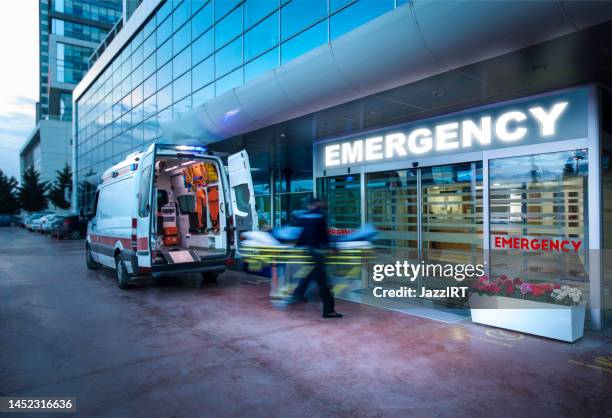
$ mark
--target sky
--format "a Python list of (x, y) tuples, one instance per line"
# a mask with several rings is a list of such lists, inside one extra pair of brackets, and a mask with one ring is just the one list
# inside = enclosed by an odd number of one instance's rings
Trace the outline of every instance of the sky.
[(9, 175), (14, 175), (19, 181), (19, 149), (35, 126), (35, 104), (38, 99), (38, 62), (39, 58), (38, 45), (38, 0), (0, 0), (0, 55), (2, 59), (0, 67), (0, 169)]

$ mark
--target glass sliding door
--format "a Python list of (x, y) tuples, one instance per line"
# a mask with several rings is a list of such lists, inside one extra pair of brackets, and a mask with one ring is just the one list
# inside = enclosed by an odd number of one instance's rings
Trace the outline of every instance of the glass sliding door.
[[(422, 260), (427, 264), (473, 264), (483, 264), (483, 183), (482, 162), (470, 162), (449, 165), (421, 168), (421, 228), (422, 234), (421, 241)], [(459, 283), (453, 278), (438, 277), (423, 277), (422, 284), (429, 288), (444, 288)], [(457, 302), (454, 298), (452, 302)]]
[(523, 280), (556, 282), (587, 280), (588, 215), (588, 159), (586, 149), (489, 160), (490, 192), (490, 229), (491, 239), (490, 271), (493, 277), (504, 274), (511, 278), (518, 277)]
[(355, 175), (350, 175), (321, 178), (317, 180), (317, 197), (324, 199), (328, 202), (328, 225), (331, 235), (345, 235), (361, 227), (361, 198), (360, 175)]
[[(377, 252), (376, 263), (393, 263), (397, 260), (406, 260), (412, 263), (418, 263), (418, 178), (416, 169), (409, 170), (396, 170), (366, 175), (365, 184), (366, 189), (365, 193), (367, 206), (366, 213), (366, 222), (372, 225), (379, 231), (375, 241)], [(404, 279), (395, 280), (391, 278), (386, 280), (386, 284), (396, 285), (411, 285)], [(375, 284), (369, 283), (370, 287)]]

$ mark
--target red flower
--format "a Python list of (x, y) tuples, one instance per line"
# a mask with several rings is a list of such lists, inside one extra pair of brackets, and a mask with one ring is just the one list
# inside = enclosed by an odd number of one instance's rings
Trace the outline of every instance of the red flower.
[(513, 294), (514, 292), (514, 286), (511, 284), (507, 285), (506, 286), (506, 295), (509, 296)]
[(519, 278), (518, 277), (513, 280), (513, 284), (518, 287), (520, 287), (520, 285), (524, 282)]
[(508, 279), (507, 275), (504, 274), (500, 276), (501, 281), (502, 280), (504, 280)]
[(559, 289), (561, 288), (560, 284), (554, 284), (554, 289)]

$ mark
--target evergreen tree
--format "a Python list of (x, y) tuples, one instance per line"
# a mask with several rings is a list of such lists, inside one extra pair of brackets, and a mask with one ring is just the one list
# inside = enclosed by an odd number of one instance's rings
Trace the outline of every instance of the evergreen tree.
[(23, 209), (29, 212), (34, 212), (41, 211), (47, 208), (47, 182), (40, 182), (40, 173), (34, 169), (35, 168), (31, 166), (25, 170), (23, 177), (23, 184), (18, 189), (19, 200)]
[(67, 163), (64, 168), (56, 171), (57, 177), (49, 191), (48, 198), (57, 207), (63, 209), (70, 209), (70, 202), (66, 200), (66, 188), (68, 191), (68, 196), (71, 196), (72, 190), (72, 172)]
[(0, 169), (0, 214), (11, 214), (16, 213), (20, 206), (19, 201), (17, 195), (17, 180), (12, 175), (10, 178)]

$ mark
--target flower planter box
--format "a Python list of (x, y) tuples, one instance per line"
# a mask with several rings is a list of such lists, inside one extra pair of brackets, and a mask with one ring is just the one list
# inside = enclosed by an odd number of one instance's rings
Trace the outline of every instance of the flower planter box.
[(574, 306), (566, 306), (539, 302), (528, 300), (498, 296), (480, 295), (474, 292), (469, 299), (472, 322), (546, 337), (570, 342), (574, 342), (583, 336), (585, 316), (585, 307), (584, 303)]

